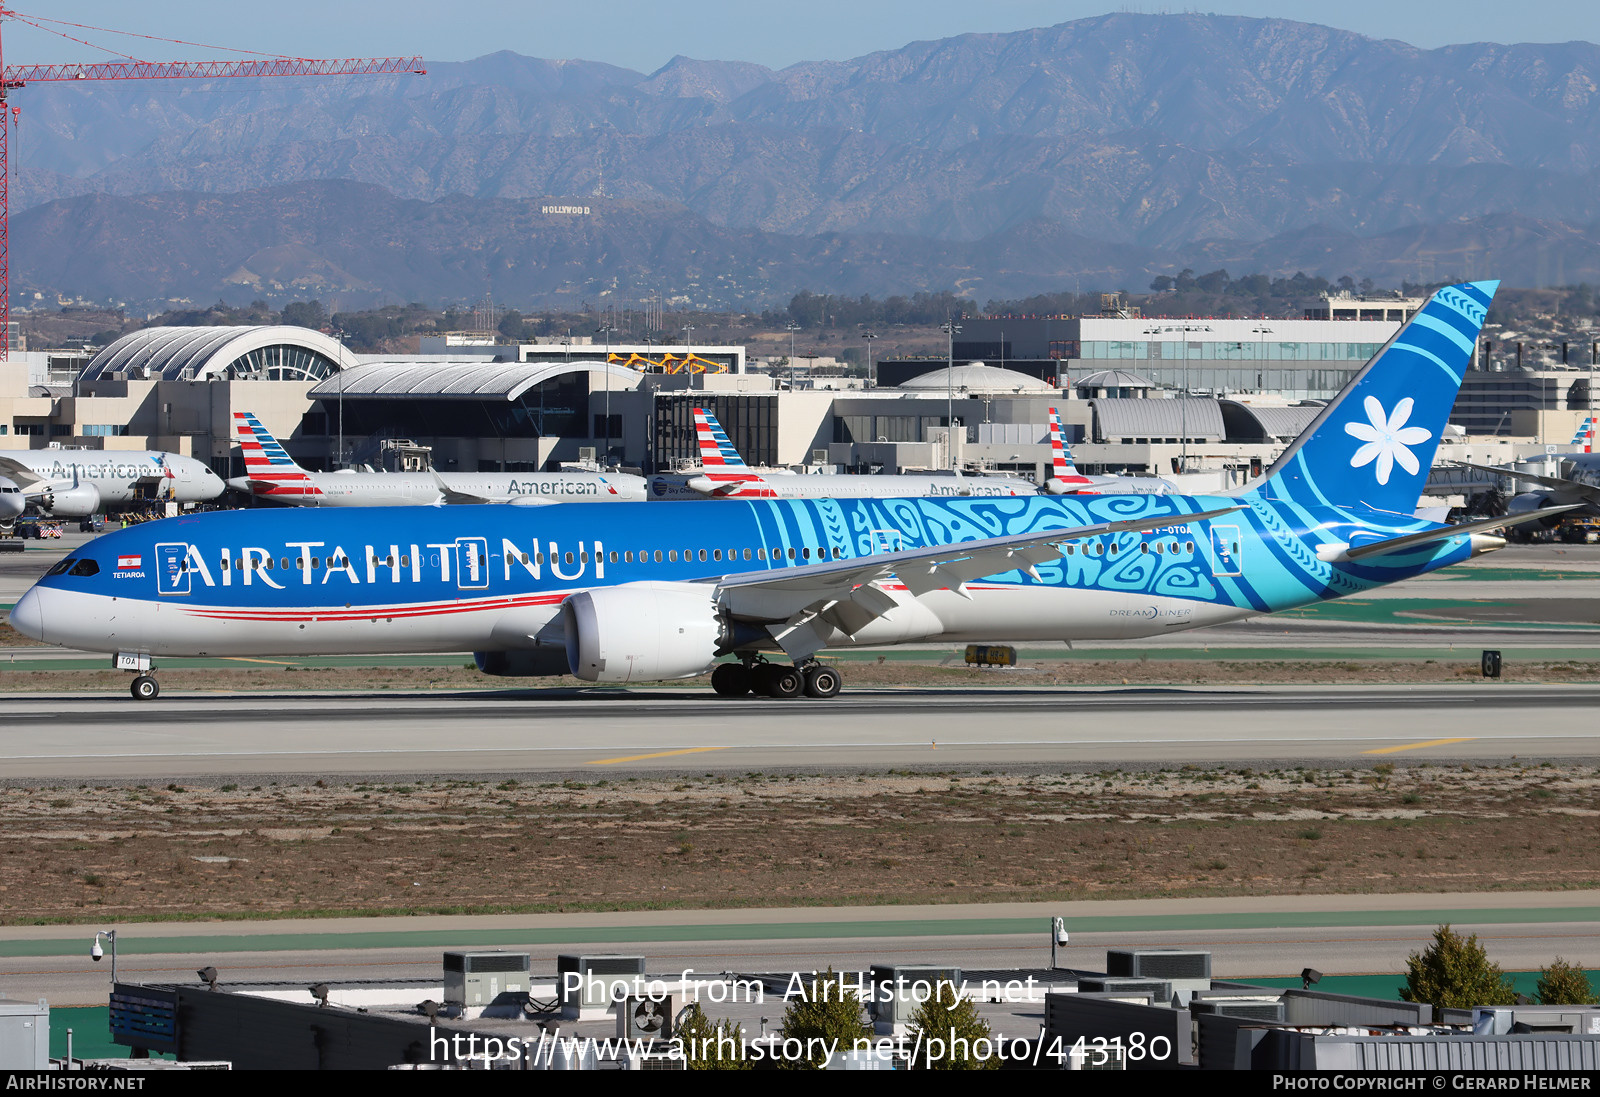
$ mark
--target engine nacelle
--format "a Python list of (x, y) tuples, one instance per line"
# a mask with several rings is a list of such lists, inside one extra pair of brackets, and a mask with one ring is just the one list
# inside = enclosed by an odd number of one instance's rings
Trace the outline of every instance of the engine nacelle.
[(73, 487), (48, 489), (36, 498), (39, 506), (54, 517), (81, 518), (94, 514), (101, 509), (101, 497), (96, 487), (90, 483), (81, 483)]
[[(1508, 501), (1506, 508), (1506, 515), (1521, 515), (1535, 512), (1555, 505), (1550, 495), (1543, 492), (1529, 492), (1517, 495)], [(1542, 528), (1553, 528), (1566, 516), (1566, 512), (1549, 516), (1527, 525), (1536, 525)]]
[(565, 675), (570, 673), (566, 652), (561, 647), (502, 651), (475, 652), (474, 657), (478, 670), (486, 675), (511, 677), (544, 677)]
[(724, 629), (708, 585), (653, 582), (640, 582), (581, 592), (570, 597), (562, 604), (567, 658), (572, 673), (585, 680), (599, 682), (631, 682), (692, 677), (708, 671), (717, 657)]

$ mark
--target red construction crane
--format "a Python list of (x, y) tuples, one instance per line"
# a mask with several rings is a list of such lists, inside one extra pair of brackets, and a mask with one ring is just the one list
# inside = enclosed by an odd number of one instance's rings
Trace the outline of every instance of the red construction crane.
[[(30, 82), (59, 81), (152, 79), (205, 79), (246, 77), (370, 75), (407, 73), (426, 74), (421, 57), (317, 59), (272, 57), (255, 60), (176, 62), (151, 62), (131, 58), (125, 61), (73, 64), (4, 66), (0, 53), (0, 362), (9, 358), (10, 335), (8, 187), (9, 182), (8, 137), (12, 111), (8, 101), (10, 92)], [(67, 23), (58, 20), (28, 16), (0, 5), (0, 27), (7, 18), (60, 34), (42, 23), (115, 33), (128, 33)]]

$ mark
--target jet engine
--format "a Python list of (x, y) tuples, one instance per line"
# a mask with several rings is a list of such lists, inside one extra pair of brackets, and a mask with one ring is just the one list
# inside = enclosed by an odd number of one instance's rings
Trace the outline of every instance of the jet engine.
[(54, 517), (79, 518), (94, 514), (101, 509), (101, 497), (93, 483), (80, 483), (69, 488), (48, 488), (34, 497), (34, 501), (44, 510)]
[[(1548, 492), (1527, 492), (1515, 496), (1509, 500), (1506, 506), (1507, 516), (1527, 514), (1559, 505)], [(1557, 513), (1529, 525), (1547, 529), (1555, 526), (1567, 516), (1567, 512)]]
[(717, 657), (724, 630), (709, 585), (677, 583), (641, 582), (585, 591), (571, 596), (562, 604), (567, 657), (572, 673), (589, 682), (631, 682), (691, 677), (707, 672)]
[(558, 648), (544, 649), (520, 649), (505, 651), (475, 652), (474, 658), (479, 671), (487, 675), (509, 677), (537, 677), (558, 676), (570, 673), (565, 650)]

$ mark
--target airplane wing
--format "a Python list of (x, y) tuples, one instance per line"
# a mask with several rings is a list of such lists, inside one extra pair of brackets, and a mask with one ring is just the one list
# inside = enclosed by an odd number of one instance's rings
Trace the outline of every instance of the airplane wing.
[(440, 502), (449, 505), (480, 504), (493, 503), (494, 499), (451, 488), (436, 471), (431, 471), (434, 481), (441, 494)]
[(27, 466), (17, 460), (10, 458), (0, 457), (0, 471), (15, 482), (19, 487), (28, 488), (34, 485), (45, 483), (46, 479), (40, 476)]
[(1546, 476), (1475, 464), (1470, 462), (1457, 461), (1456, 465), (1503, 476), (1535, 482), (1543, 486), (1558, 490), (1574, 491), (1600, 501), (1600, 494), (1594, 488), (1579, 482), (1559, 477)]
[(701, 476), (691, 478), (686, 482), (686, 486), (702, 494), (712, 497), (722, 497), (734, 494), (757, 481), (744, 479), (723, 481), (710, 479), (709, 477)]
[(1037, 577), (1036, 565), (1064, 556), (1061, 543), (1121, 532), (1139, 532), (1211, 519), (1243, 509), (1238, 506), (1197, 513), (1154, 515), (1144, 518), (955, 543), (773, 571), (737, 573), (706, 581), (717, 583), (717, 600), (731, 616), (762, 623), (790, 657), (803, 658), (825, 647), (824, 634), (833, 626), (853, 635), (873, 619), (885, 615), (900, 603), (874, 583), (893, 574), (914, 597), (944, 588), (970, 599), (964, 588), (969, 581), (1018, 569)]
[(1461, 535), (1513, 526), (1536, 520), (1545, 520), (1554, 515), (1583, 508), (1582, 503), (1565, 506), (1544, 508), (1538, 511), (1470, 522), (1359, 545), (1348, 549), (1343, 554), (1344, 558), (1353, 561), (1400, 551), (1420, 545)]

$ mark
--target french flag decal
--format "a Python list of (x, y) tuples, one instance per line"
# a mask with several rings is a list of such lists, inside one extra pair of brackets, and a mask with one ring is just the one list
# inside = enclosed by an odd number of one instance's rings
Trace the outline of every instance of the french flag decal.
[(120, 570), (137, 569), (142, 566), (142, 555), (119, 555), (117, 567)]

